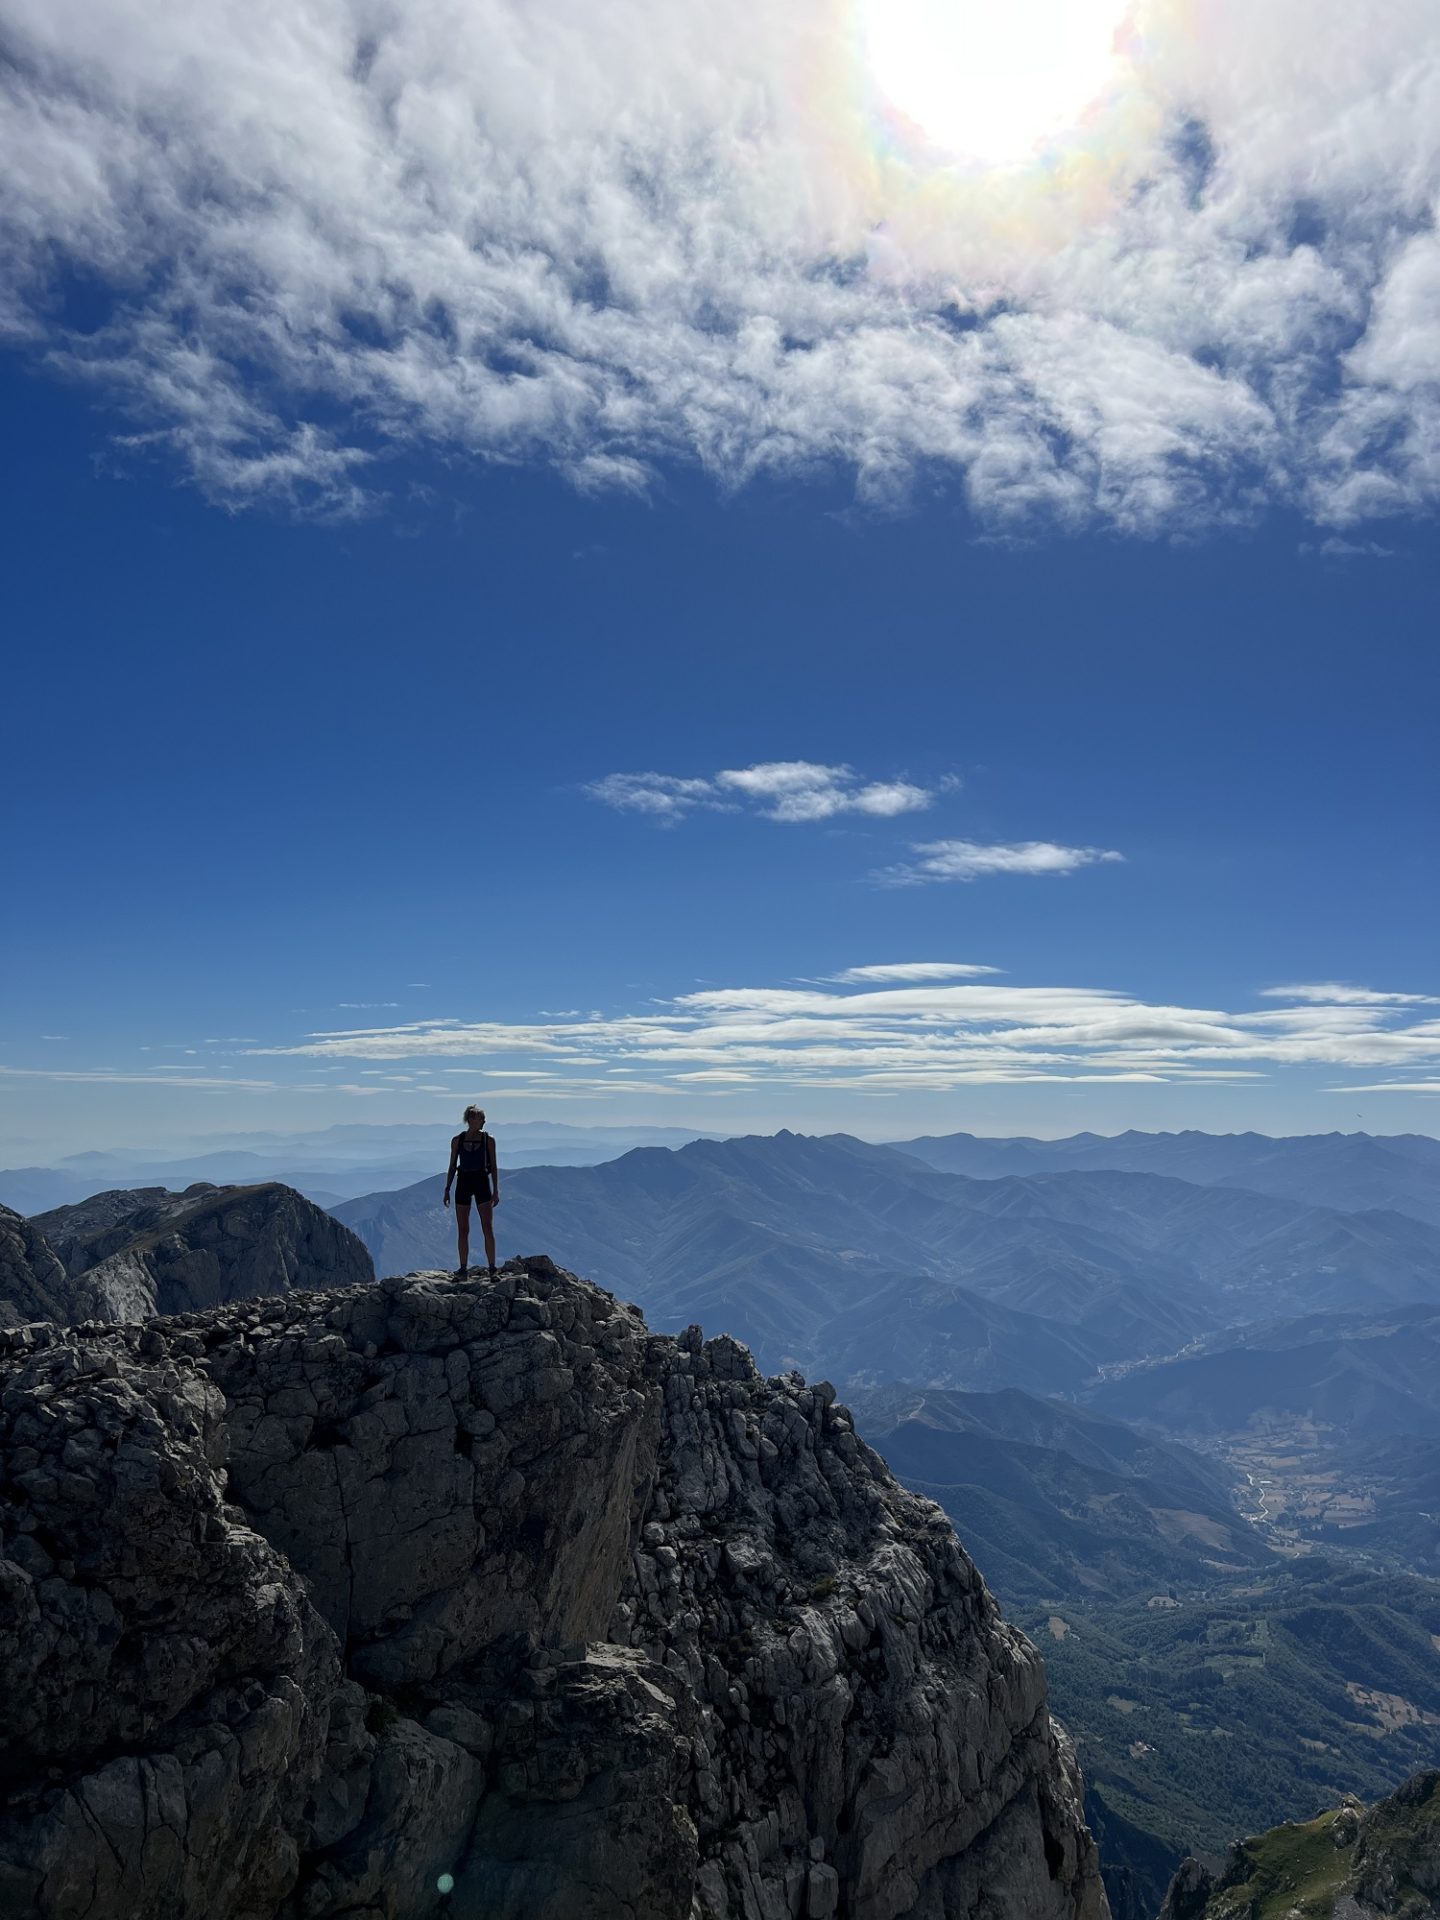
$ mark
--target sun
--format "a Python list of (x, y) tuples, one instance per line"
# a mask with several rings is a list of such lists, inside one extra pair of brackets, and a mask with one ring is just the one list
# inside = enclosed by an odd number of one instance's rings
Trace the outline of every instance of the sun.
[(1116, 38), (1129, 9), (1129, 0), (860, 0), (865, 48), (873, 81), (889, 107), (937, 150), (994, 167), (1022, 162), (1067, 133), (1114, 82), (1120, 66)]

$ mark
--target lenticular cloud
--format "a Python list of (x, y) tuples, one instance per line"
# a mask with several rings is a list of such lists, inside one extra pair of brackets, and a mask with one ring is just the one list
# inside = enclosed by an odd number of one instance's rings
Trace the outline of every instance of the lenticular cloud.
[[(951, 485), (994, 528), (1109, 525), (1131, 532), (1195, 531), (1288, 504), (1333, 527), (1434, 507), (1440, 487), (1440, 20), (1432, 1), (1138, 0), (1094, 66), (1096, 92), (1057, 127), (1053, 70), (1042, 102), (1008, 54), (1002, 121), (971, 142), (964, 107), (988, 48), (961, 32), (876, 55), (861, 0), (611, 0), (200, 0), (178, 9), (132, 0), (0, 0), (3, 329), (53, 369), (96, 382), (124, 415), (123, 439), (160, 450), (215, 498), (359, 511), (386, 491), (386, 457), (399, 447), (554, 465), (584, 488), (642, 488), (664, 462), (697, 463), (729, 487), (765, 474), (848, 474), (862, 500), (901, 500), (919, 475)], [(936, 60), (968, 63), (953, 96), (932, 83)]]

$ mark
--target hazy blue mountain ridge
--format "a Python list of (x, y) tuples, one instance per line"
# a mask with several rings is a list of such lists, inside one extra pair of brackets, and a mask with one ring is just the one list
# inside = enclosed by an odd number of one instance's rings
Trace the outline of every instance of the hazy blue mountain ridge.
[[(26, 1215), (85, 1200), (100, 1190), (157, 1186), (176, 1190), (201, 1180), (219, 1184), (251, 1184), (280, 1181), (321, 1205), (408, 1184), (435, 1168), (443, 1173), (449, 1136), (445, 1126), (408, 1123), (389, 1125), (343, 1124), (308, 1133), (259, 1132), (217, 1137), (212, 1145), (163, 1145), (76, 1153), (53, 1164), (0, 1169), (0, 1202)], [(507, 1165), (593, 1165), (642, 1144), (674, 1146), (697, 1137), (692, 1129), (632, 1126), (594, 1127), (537, 1121), (512, 1123), (505, 1128)]]
[[(1406, 1216), (1336, 1212), (1230, 1188), (1209, 1188), (1159, 1176), (1105, 1171), (978, 1179), (940, 1172), (905, 1152), (841, 1136), (782, 1134), (696, 1142), (678, 1149), (640, 1148), (594, 1168), (526, 1168), (507, 1172), (495, 1226), (502, 1253), (553, 1248), (577, 1269), (638, 1302), (661, 1328), (697, 1320), (748, 1341), (765, 1364), (841, 1370), (843, 1354), (869, 1334), (904, 1343), (906, 1330), (872, 1326), (871, 1305), (895, 1285), (944, 1281), (1006, 1308), (1093, 1335), (1096, 1362), (1175, 1352), (1233, 1322), (1307, 1308), (1427, 1299), (1440, 1303), (1440, 1231)], [(454, 1221), (442, 1208), (438, 1175), (399, 1191), (371, 1194), (333, 1210), (365, 1240), (382, 1272), (450, 1264)], [(938, 1382), (932, 1366), (921, 1384), (981, 1385), (971, 1370)], [(890, 1378), (916, 1378), (898, 1354)], [(1026, 1385), (1059, 1384), (1054, 1371), (1042, 1380), (1020, 1375)], [(864, 1376), (874, 1382), (880, 1361), (871, 1357)]]
[(1096, 1387), (1090, 1399), (1097, 1409), (1116, 1418), (1142, 1421), (1182, 1434), (1238, 1433), (1260, 1417), (1296, 1417), (1322, 1422), (1348, 1442), (1398, 1435), (1440, 1438), (1440, 1310), (1425, 1305), (1376, 1312), (1314, 1315), (1235, 1330), (1206, 1342), (1201, 1350), (1138, 1365)]
[(985, 1138), (963, 1133), (920, 1137), (896, 1144), (939, 1168), (983, 1178), (1040, 1172), (1112, 1170), (1163, 1174), (1201, 1185), (1232, 1185), (1294, 1201), (1346, 1211), (1395, 1209), (1440, 1226), (1440, 1141), (1427, 1135), (1372, 1136), (1361, 1132), (1275, 1137), (1252, 1132), (1216, 1135), (1194, 1130), (1157, 1134), (1133, 1130), (1109, 1137), (1087, 1132), (1059, 1140)]

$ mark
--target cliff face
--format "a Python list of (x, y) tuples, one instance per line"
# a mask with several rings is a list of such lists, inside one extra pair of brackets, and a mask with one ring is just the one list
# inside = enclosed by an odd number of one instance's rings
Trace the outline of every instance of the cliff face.
[(278, 1183), (230, 1188), (198, 1183), (178, 1194), (162, 1188), (109, 1191), (35, 1217), (29, 1224), (45, 1240), (67, 1270), (69, 1311), (48, 1317), (128, 1322), (216, 1306), (235, 1299), (270, 1295), (296, 1287), (308, 1288), (356, 1284), (374, 1277), (369, 1255), (358, 1238), (295, 1190)]
[(70, 1318), (71, 1295), (66, 1271), (43, 1235), (29, 1219), (0, 1205), (0, 1327), (17, 1327), (32, 1321)]
[(428, 1275), (115, 1329), (30, 1328), (0, 1336), (0, 1655), (9, 1684), (0, 1705), (0, 1909), (75, 1920), (410, 1920), (449, 1912), (474, 1920), (783, 1920), (844, 1914), (852, 1920), (1103, 1920), (1105, 1907), (1072, 1759), (1046, 1712), (1039, 1656), (1003, 1620), (938, 1510), (899, 1489), (824, 1387), (761, 1378), (733, 1341), (649, 1336), (638, 1314), (539, 1259), (465, 1285)]

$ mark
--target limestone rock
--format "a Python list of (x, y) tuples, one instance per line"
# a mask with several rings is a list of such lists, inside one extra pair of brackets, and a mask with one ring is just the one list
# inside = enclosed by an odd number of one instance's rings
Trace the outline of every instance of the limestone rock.
[(0, 1205), (0, 1327), (13, 1327), (39, 1320), (69, 1320), (72, 1316), (73, 1296), (65, 1269), (41, 1230), (31, 1220)]
[(159, 1348), (149, 1362), (100, 1342), (29, 1345), (44, 1328), (10, 1334), (0, 1401), (6, 1492), (0, 1504), (0, 1668), (6, 1675), (0, 1767), (0, 1912), (148, 1919), (272, 1913), (295, 1879), (305, 1794), (323, 1759), (327, 1704), (340, 1678), (337, 1650), (295, 1573), (222, 1497), (223, 1399), (197, 1368)]
[(899, 1489), (826, 1387), (760, 1376), (735, 1341), (650, 1336), (636, 1310), (534, 1258), (465, 1284), (434, 1275), (232, 1304), (136, 1326), (28, 1326), (0, 1336), (0, 1653), (9, 1683), (0, 1701), (0, 1908), (58, 1920), (164, 1915), (173, 1920), (768, 1920), (1102, 1920), (1106, 1910), (1072, 1756), (1047, 1714), (1039, 1655), (1000, 1615), (939, 1510)]
[(275, 1182), (249, 1187), (220, 1187), (198, 1182), (180, 1194), (161, 1188), (109, 1191), (38, 1216), (29, 1225), (43, 1235), (69, 1274), (69, 1312), (23, 1316), (129, 1322), (300, 1288), (359, 1284), (374, 1278), (369, 1255), (355, 1236), (295, 1190)]

